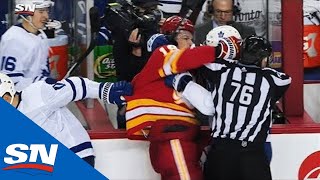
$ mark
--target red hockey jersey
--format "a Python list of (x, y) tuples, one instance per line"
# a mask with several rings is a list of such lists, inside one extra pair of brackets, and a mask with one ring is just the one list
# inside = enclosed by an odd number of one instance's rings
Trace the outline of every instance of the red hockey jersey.
[(205, 46), (193, 48), (193, 49), (180, 50), (175, 46), (169, 45), (167, 46), (163, 46), (155, 50), (145, 66), (140, 73), (136, 75), (132, 82), (133, 86), (133, 96), (127, 96), (126, 99), (127, 103), (126, 114), (126, 124), (128, 137), (133, 139), (137, 136), (146, 135), (154, 122), (158, 120), (169, 120), (182, 121), (197, 125), (198, 123), (192, 110), (193, 108), (186, 100), (182, 99), (181, 95), (173, 89), (166, 86), (164, 80), (166, 76), (186, 71), (197, 68), (207, 63), (213, 62), (215, 58), (215, 51), (213, 47)]

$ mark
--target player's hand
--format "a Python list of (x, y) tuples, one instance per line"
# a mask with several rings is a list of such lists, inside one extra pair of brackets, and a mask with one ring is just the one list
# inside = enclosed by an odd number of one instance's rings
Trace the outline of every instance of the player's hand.
[(101, 97), (105, 103), (112, 104), (122, 105), (126, 104), (125, 98), (122, 96), (128, 96), (132, 95), (133, 91), (133, 87), (132, 87), (131, 83), (124, 81), (120, 81), (118, 82), (112, 83), (108, 82), (104, 84), (103, 90), (102, 93), (103, 93)]
[(241, 40), (233, 36), (230, 37), (222, 38), (221, 38), (218, 43), (218, 45), (216, 48), (216, 56), (217, 58), (226, 59), (238, 59), (240, 56), (240, 50)]
[(176, 74), (176, 75), (167, 76), (165, 80), (165, 84), (170, 87), (174, 88), (176, 91), (181, 92), (185, 89), (186, 85), (191, 81), (192, 81), (192, 76), (189, 72), (185, 72), (185, 73)]
[(133, 30), (130, 35), (128, 40), (131, 44), (135, 44), (136, 45), (140, 44), (141, 38), (141, 34), (139, 34), (139, 29), (137, 28)]

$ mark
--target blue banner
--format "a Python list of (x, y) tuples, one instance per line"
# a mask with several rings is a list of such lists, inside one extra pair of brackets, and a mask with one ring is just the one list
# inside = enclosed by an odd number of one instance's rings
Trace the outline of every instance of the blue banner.
[(80, 179), (105, 180), (109, 180), (97, 171), (62, 144), (17, 110), (12, 106), (0, 98), (1, 125), (0, 136), (0, 179), (3, 180), (9, 179), (40, 180)]

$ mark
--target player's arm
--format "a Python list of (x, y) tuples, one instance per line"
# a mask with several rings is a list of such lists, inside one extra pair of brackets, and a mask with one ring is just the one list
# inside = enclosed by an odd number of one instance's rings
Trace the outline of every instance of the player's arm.
[(90, 80), (86, 78), (76, 77), (71, 77), (60, 81), (56, 81), (52, 79), (47, 79), (44, 83), (42, 87), (42, 98), (45, 99), (45, 103), (51, 106), (56, 107), (62, 107), (68, 104), (69, 102), (76, 101), (88, 98), (96, 99), (97, 98), (102, 99), (105, 103), (112, 104), (124, 104), (125, 100), (122, 96), (132, 95), (132, 88), (131, 84), (124, 81), (113, 83), (109, 82), (103, 83), (98, 83)]
[(291, 83), (292, 79), (290, 76), (284, 73), (282, 73), (270, 68), (266, 68), (266, 70), (269, 70), (271, 78), (272, 78), (273, 83), (275, 86), (274, 95), (272, 99), (273, 103), (274, 103), (280, 99), (282, 97), (289, 87)]
[(183, 72), (201, 67), (202, 65), (214, 62), (216, 58), (227, 59), (232, 59), (238, 56), (240, 51), (240, 46), (239, 42), (234, 40), (234, 37), (230, 37), (226, 38), (221, 38), (219, 42), (217, 47), (206, 46), (202, 46), (189, 49), (182, 50), (174, 49), (175, 46), (169, 45), (165, 47), (162, 47), (158, 49), (164, 56), (164, 62), (162, 67), (159, 71), (160, 76), (163, 77), (173, 74), (177, 74), (178, 73)]
[(214, 109), (213, 98), (212, 93), (207, 90), (200, 85), (192, 81), (191, 82), (187, 84), (183, 92), (182, 91), (182, 96), (188, 100), (191, 104), (203, 114), (206, 115), (213, 115), (214, 113), (215, 107)]
[(177, 91), (183, 94), (182, 95), (182, 96), (204, 115), (213, 115), (214, 111), (215, 107), (214, 109), (213, 98), (212, 93), (207, 90), (200, 85), (192, 81), (192, 77), (191, 74), (187, 72), (188, 73), (183, 73), (172, 76), (170, 76), (166, 77), (165, 82), (167, 86), (172, 87)]
[(162, 78), (163, 77), (181, 72), (184, 72), (188, 70), (193, 69), (200, 67), (204, 64), (210, 63), (210, 62), (214, 61), (215, 57), (215, 49), (214, 47), (206, 46), (197, 47), (190, 49), (186, 49), (180, 50), (175, 47), (177, 46), (170, 45), (166, 45), (168, 46), (163, 46), (157, 49), (159, 56), (163, 56), (164, 62), (163, 60), (163, 65), (159, 70), (159, 74)]

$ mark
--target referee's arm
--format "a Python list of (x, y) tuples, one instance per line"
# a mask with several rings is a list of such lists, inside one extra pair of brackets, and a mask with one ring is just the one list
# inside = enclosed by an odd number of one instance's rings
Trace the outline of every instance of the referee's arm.
[(284, 73), (279, 72), (273, 69), (271, 69), (272, 73), (271, 72), (271, 77), (275, 85), (274, 97), (271, 99), (275, 102), (274, 103), (280, 99), (284, 94), (286, 92), (290, 85), (292, 80), (291, 77)]

